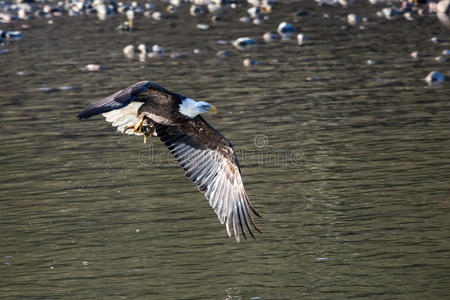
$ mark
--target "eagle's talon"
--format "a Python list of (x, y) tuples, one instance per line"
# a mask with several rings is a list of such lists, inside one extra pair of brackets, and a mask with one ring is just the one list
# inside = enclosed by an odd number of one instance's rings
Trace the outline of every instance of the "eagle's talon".
[(146, 132), (144, 134), (144, 143), (146, 144), (147, 139), (150, 135), (151, 137), (155, 131), (155, 129), (152, 125), (151, 127), (147, 127), (145, 128)]
[(154, 124), (150, 123), (149, 124), (149, 119), (145, 118), (140, 119), (140, 121), (133, 126), (131, 126), (125, 127), (124, 132), (125, 132), (130, 129), (133, 129), (133, 133), (137, 133), (145, 135), (144, 136), (144, 143), (146, 143), (148, 137), (154, 134), (155, 130)]
[(134, 127), (134, 133), (138, 132), (141, 133), (142, 131), (142, 130), (144, 119), (142, 118), (139, 123), (137, 123)]
[(143, 117), (140, 121), (133, 126), (128, 126), (124, 128), (124, 132), (125, 132), (130, 129), (133, 129), (133, 133), (140, 132), (138, 133), (142, 133), (142, 127), (144, 127), (143, 122), (144, 124), (144, 119)]

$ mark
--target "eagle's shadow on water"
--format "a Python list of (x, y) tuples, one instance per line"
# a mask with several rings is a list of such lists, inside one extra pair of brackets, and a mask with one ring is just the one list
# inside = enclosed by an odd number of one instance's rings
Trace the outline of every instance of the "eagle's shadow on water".
[[(269, 140), (267, 136), (263, 134), (256, 134), (253, 139), (254, 148), (242, 147), (234, 147), (234, 150), (241, 166), (297, 166), (301, 164), (304, 153), (301, 151), (290, 151), (268, 148)], [(138, 159), (140, 164), (147, 165), (179, 165), (172, 155), (172, 154), (165, 149), (155, 149), (152, 143), (149, 143), (147, 148), (139, 152)], [(197, 159), (201, 160), (203, 158), (199, 157)]]

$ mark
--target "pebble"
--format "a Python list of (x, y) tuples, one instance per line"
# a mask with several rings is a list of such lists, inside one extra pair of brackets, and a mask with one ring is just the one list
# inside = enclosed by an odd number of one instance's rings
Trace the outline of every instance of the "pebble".
[(123, 48), (123, 52), (126, 57), (130, 59), (134, 58), (135, 55), (138, 51), (135, 46), (131, 45), (128, 45)]
[(217, 57), (225, 59), (223, 58), (227, 58), (231, 56), (231, 53), (229, 51), (225, 50), (221, 50), (216, 53)]
[(208, 12), (212, 14), (218, 14), (222, 13), (223, 9), (221, 5), (213, 3), (213, 1), (211, 1), (207, 6)]
[(263, 24), (263, 20), (260, 18), (257, 18), (253, 19), (252, 23), (255, 25), (261, 25)]
[(218, 22), (222, 21), (222, 17), (218, 15), (214, 15), (211, 17), (211, 21), (215, 23)]
[(173, 52), (175, 53), (171, 53), (170, 56), (171, 58), (175, 59), (183, 56), (182, 54), (178, 52)]
[(168, 7), (167, 5), (166, 11), (171, 14), (175, 13), (178, 9), (178, 6), (173, 5), (169, 5)]
[(347, 17), (347, 21), (349, 25), (353, 26), (359, 23), (360, 21), (361, 23), (361, 17), (355, 14), (348, 14)]
[(429, 40), (432, 42), (436, 44), (442, 43), (444, 41), (440, 39), (440, 38), (436, 36), (434, 37), (433, 37)]
[(299, 16), (309, 16), (309, 12), (305, 10), (301, 10), (299, 11), (294, 15)]
[(404, 18), (408, 21), (414, 21), (414, 19), (411, 13), (412, 12), (407, 12), (403, 14)]
[(124, 22), (116, 27), (116, 30), (119, 31), (123, 32), (127, 32), (131, 31), (131, 28), (128, 21), (124, 21)]
[(297, 41), (299, 45), (303, 45), (307, 39), (307, 37), (303, 34), (301, 33), (297, 35)]
[(151, 51), (150, 50), (145, 44), (141, 43), (142, 44), (139, 44), (137, 48), (141, 54), (146, 54)]
[(157, 20), (155, 21), (160, 21), (166, 17), (160, 12), (156, 12), (158, 11), (154, 12), (151, 15), (152, 19)]
[(259, 64), (258, 61), (254, 60), (255, 59), (246, 58), (245, 60), (244, 58), (243, 65), (246, 67), (257, 66)]
[(199, 48), (195, 48), (194, 50), (193, 48), (193, 53), (197, 55), (200, 55), (205, 53), (205, 50)]
[(417, 59), (422, 58), (422, 53), (418, 51), (415, 51), (410, 54), (410, 55), (413, 59)]
[(197, 28), (203, 30), (209, 30), (210, 28), (211, 27), (207, 24), (197, 24)]
[(150, 10), (155, 8), (155, 4), (153, 3), (147, 2), (146, 4), (145, 2), (145, 6), (144, 4), (145, 9)]
[(156, 53), (160, 53), (161, 54), (167, 52), (167, 50), (162, 47), (158, 45), (153, 45), (152, 48), (152, 52)]
[(251, 23), (252, 21), (253, 20), (249, 17), (241, 17), (239, 20), (240, 22), (245, 23)]
[(98, 64), (89, 64), (85, 66), (86, 70), (91, 71), (100, 71), (104, 70), (104, 67), (102, 65)]
[(148, 53), (147, 57), (151, 59), (158, 59), (163, 57), (165, 56), (161, 53), (153, 52), (149, 52), (151, 53)]
[(319, 257), (321, 258), (317, 258), (314, 260), (319, 261), (324, 261), (329, 259), (326, 257)]
[(240, 50), (250, 50), (256, 43), (256, 41), (255, 40), (248, 37), (241, 37), (234, 40), (232, 41), (232, 45), (236, 48)]
[(287, 39), (291, 36), (297, 31), (296, 27), (291, 24), (286, 22), (283, 22), (279, 24), (277, 28), (277, 32), (281, 35), (283, 39)]
[(23, 33), (20, 31), (7, 31), (5, 35), (7, 39), (17, 40), (23, 38)]
[(255, 6), (252, 7), (247, 10), (247, 12), (250, 16), (252, 18), (258, 18), (260, 15), (260, 8)]
[(190, 7), (190, 13), (192, 16), (197, 17), (205, 13), (205, 12), (202, 6), (196, 5), (195, 4)]
[(383, 8), (381, 12), (381, 16), (384, 16), (386, 19), (391, 20), (395, 19), (399, 14), (399, 12), (393, 8)]
[(41, 87), (40, 86), (39, 91), (44, 92), (49, 92), (53, 91), (53, 88), (49, 87)]
[(438, 85), (439, 83), (444, 81), (444, 75), (441, 73), (437, 71), (432, 71), (426, 76), (425, 81), (430, 85)]
[(263, 40), (266, 42), (273, 42), (277, 40), (279, 40), (279, 35), (273, 32), (265, 32), (263, 36)]

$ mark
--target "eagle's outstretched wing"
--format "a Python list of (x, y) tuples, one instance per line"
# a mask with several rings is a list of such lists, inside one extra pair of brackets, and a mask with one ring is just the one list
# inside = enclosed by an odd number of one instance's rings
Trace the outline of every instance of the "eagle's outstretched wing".
[[(183, 96), (173, 93), (158, 85), (149, 81), (141, 81), (119, 91), (101, 100), (92, 103), (85, 108), (78, 116), (79, 119), (84, 119), (96, 115), (101, 114), (120, 132), (132, 135), (143, 135), (142, 132), (133, 130), (133, 126), (140, 121), (141, 114), (146, 112), (142, 108), (150, 102), (169, 109), (181, 101)], [(157, 122), (171, 123), (170, 121), (160, 116), (153, 115)]]
[(181, 126), (169, 126), (157, 124), (156, 131), (158, 135), (185, 170), (187, 178), (196, 184), (199, 190), (203, 192), (217, 215), (221, 223), (226, 225), (227, 231), (230, 238), (234, 232), (234, 236), (239, 243), (241, 234), (247, 239), (247, 232), (253, 237), (252, 227), (261, 233), (254, 221), (253, 214), (259, 216), (253, 207), (247, 195), (243, 185), (239, 164), (235, 153), (230, 142), (210, 125), (200, 116), (188, 121)]
[(78, 113), (78, 118), (81, 119), (88, 118), (95, 115), (108, 112), (113, 110), (117, 110), (125, 107), (131, 103), (138, 95), (146, 90), (154, 84), (148, 81), (142, 81), (132, 85), (113, 94), (103, 99), (90, 104), (79, 114)]

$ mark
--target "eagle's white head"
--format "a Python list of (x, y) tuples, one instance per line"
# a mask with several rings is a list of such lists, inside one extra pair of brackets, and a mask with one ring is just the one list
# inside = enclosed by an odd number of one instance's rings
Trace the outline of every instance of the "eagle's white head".
[(201, 101), (198, 102), (190, 98), (185, 98), (179, 106), (179, 112), (185, 116), (191, 119), (195, 118), (198, 115), (204, 112), (208, 112), (209, 111), (213, 113), (216, 113), (217, 111), (216, 107), (211, 104), (207, 102)]

